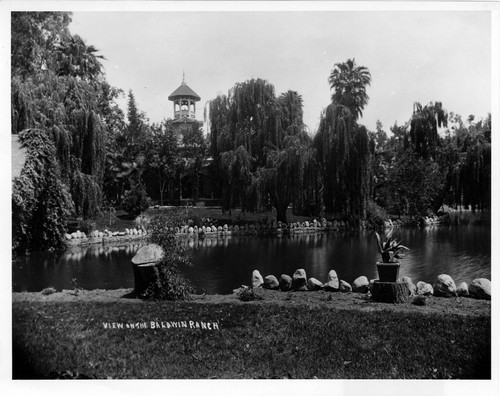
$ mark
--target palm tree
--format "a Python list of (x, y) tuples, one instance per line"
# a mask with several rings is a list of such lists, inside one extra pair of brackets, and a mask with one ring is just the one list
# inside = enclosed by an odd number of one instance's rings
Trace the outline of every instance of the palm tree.
[(362, 111), (368, 102), (368, 96), (366, 92), (366, 86), (370, 84), (371, 78), (369, 70), (363, 66), (357, 66), (354, 59), (349, 59), (345, 62), (335, 64), (329, 78), (330, 85), (334, 92), (332, 96), (332, 103), (327, 107), (322, 115), (318, 132), (315, 138), (315, 144), (317, 151), (317, 161), (321, 168), (324, 202), (327, 212), (357, 217), (364, 217), (364, 205), (369, 196), (370, 162), (369, 138), (365, 128), (357, 124), (357, 119), (362, 115)]
[(57, 50), (57, 57), (59, 65), (58, 74), (76, 76), (86, 79), (92, 79), (103, 73), (102, 72), (102, 66), (99, 60), (102, 59), (106, 59), (101, 55), (97, 55), (98, 49), (91, 45), (87, 46), (81, 37), (76, 35), (70, 37), (67, 41), (61, 44)]
[(340, 105), (346, 106), (349, 109), (356, 120), (362, 116), (362, 111), (368, 102), (369, 97), (366, 92), (366, 86), (371, 84), (371, 75), (369, 71), (366, 67), (356, 65), (355, 59), (348, 59), (346, 62), (336, 63), (328, 79), (330, 86), (334, 91), (332, 95), (332, 101)]

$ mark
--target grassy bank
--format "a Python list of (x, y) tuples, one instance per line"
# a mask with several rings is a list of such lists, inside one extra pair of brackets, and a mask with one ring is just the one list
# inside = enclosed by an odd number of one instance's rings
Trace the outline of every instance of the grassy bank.
[[(281, 300), (268, 299), (269, 294), (263, 296), (264, 300), (244, 303), (231, 296), (221, 296), (187, 302), (147, 302), (117, 298), (81, 298), (50, 296), (44, 297), (16, 296), (13, 302), (13, 362), (14, 378), (52, 378), (66, 372), (66, 376), (82, 375), (93, 378), (315, 378), (343, 379), (424, 378), (491, 378), (491, 340), (489, 302), (453, 299), (432, 299), (428, 307), (383, 305), (371, 302), (362, 295), (312, 293), (279, 293)], [(125, 326), (146, 323), (145, 328), (133, 329)], [(112, 328), (113, 324), (123, 324), (124, 329)], [(174, 328), (173, 322), (182, 324)]]

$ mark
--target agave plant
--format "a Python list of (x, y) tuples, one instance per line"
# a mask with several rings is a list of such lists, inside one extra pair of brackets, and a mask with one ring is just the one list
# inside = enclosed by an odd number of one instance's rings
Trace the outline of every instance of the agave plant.
[(400, 244), (401, 242), (392, 237), (393, 231), (392, 227), (390, 230), (385, 232), (385, 241), (382, 241), (381, 236), (376, 232), (375, 232), (377, 240), (378, 249), (384, 263), (393, 263), (397, 262), (397, 259), (402, 257), (402, 251), (410, 249)]

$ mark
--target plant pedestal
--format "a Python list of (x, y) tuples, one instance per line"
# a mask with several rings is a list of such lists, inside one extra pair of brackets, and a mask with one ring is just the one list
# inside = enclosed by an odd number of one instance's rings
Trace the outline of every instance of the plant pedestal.
[(408, 284), (403, 282), (382, 282), (377, 280), (373, 283), (372, 292), (372, 299), (377, 302), (392, 303), (408, 303), (411, 292)]

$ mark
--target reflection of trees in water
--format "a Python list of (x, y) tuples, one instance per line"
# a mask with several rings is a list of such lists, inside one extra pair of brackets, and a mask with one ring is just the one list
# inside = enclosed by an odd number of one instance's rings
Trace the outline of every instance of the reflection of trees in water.
[(195, 249), (217, 247), (225, 247), (232, 246), (236, 247), (245, 246), (247, 247), (253, 245), (257, 248), (262, 248), (261, 242), (263, 238), (267, 239), (267, 243), (270, 248), (293, 244), (305, 248), (314, 248), (324, 245), (328, 234), (322, 233), (312, 233), (310, 234), (297, 234), (277, 236), (275, 235), (268, 236), (250, 235), (242, 235), (238, 236), (228, 235), (221, 235), (216, 237), (188, 238), (181, 239), (181, 242), (184, 246)]
[(75, 247), (66, 251), (60, 256), (60, 260), (66, 262), (79, 262), (85, 259), (108, 259), (111, 257), (116, 255), (133, 256), (139, 249), (147, 244), (145, 241), (128, 243), (125, 245), (91, 245), (83, 247)]

